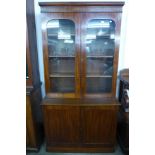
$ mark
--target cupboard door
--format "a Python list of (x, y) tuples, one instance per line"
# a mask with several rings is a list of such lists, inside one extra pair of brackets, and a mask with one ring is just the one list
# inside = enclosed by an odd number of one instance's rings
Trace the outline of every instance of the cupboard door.
[(115, 88), (117, 68), (118, 46), (117, 44), (119, 31), (119, 27), (118, 27), (120, 20), (116, 15), (117, 14), (107, 13), (98, 13), (94, 14), (90, 13), (89, 14), (85, 13), (87, 14), (83, 14), (83, 19), (81, 23), (81, 32), (82, 38), (81, 36), (82, 50), (82, 67), (83, 65), (82, 72), (83, 77), (82, 80), (83, 94), (86, 95), (90, 96), (97, 95), (101, 95), (105, 94), (111, 96), (116, 93), (115, 92)]
[(101, 106), (90, 106), (92, 107), (83, 106), (81, 111), (82, 117), (82, 141), (84, 145), (105, 145), (109, 146), (114, 145), (116, 136), (116, 110), (113, 109), (113, 107)]
[(45, 126), (46, 138), (48, 147), (49, 146), (56, 146), (56, 145), (60, 146), (64, 146), (75, 145), (79, 143), (80, 135), (79, 127), (80, 123), (79, 121), (80, 116), (79, 115), (80, 113), (79, 108), (78, 106), (56, 105), (49, 105), (51, 106), (45, 106), (44, 108)]
[(74, 97), (78, 95), (79, 93), (80, 80), (79, 77), (79, 53), (78, 49), (79, 39), (79, 26), (78, 17), (72, 14), (64, 14), (58, 13), (56, 14), (51, 14), (47, 17), (46, 18), (46, 30), (44, 34), (45, 39), (46, 47), (44, 51), (44, 55), (46, 86), (46, 91), (52, 93), (53, 95), (56, 94), (56, 96), (65, 97), (65, 96), (70, 97)]

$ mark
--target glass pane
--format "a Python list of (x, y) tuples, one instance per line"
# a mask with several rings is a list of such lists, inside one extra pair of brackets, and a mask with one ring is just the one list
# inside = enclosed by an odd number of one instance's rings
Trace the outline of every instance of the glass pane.
[(114, 55), (114, 40), (112, 39), (106, 39), (102, 37), (98, 37), (95, 39), (91, 40), (87, 39), (87, 46), (86, 50), (87, 52), (87, 56), (99, 56), (97, 57), (102, 56), (100, 57), (105, 56), (109, 56), (109, 57)]
[(64, 77), (63, 78), (61, 77), (57, 77), (53, 78), (50, 80), (51, 84), (51, 92), (67, 93), (70, 93), (74, 92), (74, 87), (75, 79), (71, 77), (66, 77), (68, 78)]
[(110, 92), (112, 87), (113, 64), (113, 60), (115, 47), (115, 25), (114, 21), (107, 19), (94, 19), (90, 21), (89, 21), (87, 26), (86, 43), (86, 49), (87, 65), (86, 78), (87, 76), (86, 88), (87, 92), (92, 93), (97, 93)]
[(111, 91), (112, 84), (112, 80), (113, 79), (109, 78), (96, 77), (90, 78), (92, 77), (88, 77), (87, 80), (87, 85), (86, 89), (87, 93), (102, 93), (100, 92), (105, 93), (110, 93)]
[(75, 63), (74, 59), (70, 58), (53, 58), (49, 60), (49, 65), (50, 63), (49, 68), (49, 70), (50, 74), (54, 74), (67, 75), (73, 75), (74, 77), (74, 69)]
[(56, 20), (52, 20), (47, 23), (48, 46), (49, 66), (49, 70), (51, 85), (51, 91), (54, 92), (64, 92), (62, 93), (69, 92), (74, 92), (75, 90), (75, 25), (72, 20), (62, 19), (54, 19)]
[(90, 75), (94, 76), (92, 75), (97, 76), (103, 76), (105, 75), (112, 76), (113, 70), (113, 57), (112, 59), (110, 58), (104, 58), (100, 59), (96, 58), (87, 58), (87, 76), (92, 76)]
[(52, 20), (48, 22), (47, 26), (48, 40), (48, 44), (49, 56), (75, 56), (75, 26), (73, 22), (74, 21), (63, 19), (59, 19), (61, 20)]

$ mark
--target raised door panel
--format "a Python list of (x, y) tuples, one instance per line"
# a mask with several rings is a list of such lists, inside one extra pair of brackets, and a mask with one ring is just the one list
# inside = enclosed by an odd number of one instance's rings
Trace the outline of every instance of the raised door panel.
[(116, 136), (116, 110), (115, 110), (112, 108), (104, 106), (91, 106), (89, 107), (83, 107), (81, 111), (82, 117), (82, 140), (83, 144), (90, 145), (108, 145), (106, 146), (114, 145)]
[(44, 58), (45, 76), (46, 88), (46, 92), (52, 94), (50, 95), (54, 95), (52, 97), (67, 97), (73, 98), (71, 97), (79, 96), (80, 90), (79, 58), (80, 50), (79, 52), (80, 36), (80, 20), (78, 15), (69, 13), (64, 14), (62, 13), (54, 13), (43, 16), (43, 30), (43, 36)]
[(73, 145), (79, 143), (80, 132), (79, 131), (80, 122), (79, 117), (80, 119), (79, 113), (80, 115), (79, 109), (80, 108), (76, 106), (58, 105), (52, 105), (44, 107), (45, 125), (46, 134), (47, 142), (48, 146), (54, 145), (54, 146), (58, 144), (60, 146)]
[(115, 95), (117, 71), (118, 59), (119, 44), (120, 22), (121, 18), (120, 13), (82, 13), (81, 16), (81, 47), (82, 55), (81, 53), (82, 61), (81, 67), (82, 75), (82, 85), (83, 95), (86, 96), (102, 97), (105, 96), (111, 97)]

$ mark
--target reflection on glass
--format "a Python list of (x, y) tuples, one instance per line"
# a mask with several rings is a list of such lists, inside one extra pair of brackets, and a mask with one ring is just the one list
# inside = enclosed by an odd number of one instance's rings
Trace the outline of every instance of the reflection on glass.
[(115, 24), (112, 20), (104, 19), (94, 19), (89, 22), (87, 27), (86, 44), (87, 55), (90, 56), (113, 56), (114, 52), (115, 44), (114, 45), (115, 33)]
[(75, 91), (74, 89), (75, 79), (71, 77), (66, 77), (68, 78), (64, 77), (55, 77), (50, 81), (51, 83), (51, 89), (52, 87), (51, 92), (53, 92), (66, 93), (70, 93)]
[(52, 56), (75, 56), (75, 27), (74, 23), (70, 20), (62, 19), (58, 20), (53, 20), (49, 21), (47, 25), (48, 41), (48, 45), (49, 55)]
[(66, 75), (74, 75), (74, 69), (75, 63), (74, 59), (70, 58), (52, 58), (54, 59), (50, 59), (49, 62), (49, 70), (50, 74), (55, 74), (64, 75), (68, 76)]
[(90, 21), (89, 20), (87, 27), (87, 33), (85, 38), (86, 44), (87, 69), (86, 76), (87, 77), (86, 88), (87, 92), (91, 93), (95, 93), (110, 92), (112, 87), (111, 85), (113, 70), (113, 61), (115, 46), (115, 25), (114, 21), (107, 19), (94, 19)]
[(91, 77), (87, 78), (87, 85), (86, 89), (87, 93), (107, 93), (111, 92), (112, 82), (112, 78), (111, 78), (106, 77), (108, 78), (97, 77), (89, 78)]
[(91, 58), (87, 58), (87, 73), (88, 77), (90, 75), (100, 76), (104, 75), (102, 76), (107, 75), (112, 76), (113, 70), (112, 71), (113, 67), (113, 59), (109, 58), (104, 59), (102, 58), (103, 59)]
[(54, 92), (63, 92), (63, 93), (67, 92), (71, 92), (75, 91), (74, 84), (75, 86), (75, 75), (74, 77), (75, 71), (75, 25), (73, 21), (65, 19), (54, 19), (56, 20), (52, 20), (47, 23), (48, 46), (49, 64), (49, 69), (51, 85), (51, 91)]

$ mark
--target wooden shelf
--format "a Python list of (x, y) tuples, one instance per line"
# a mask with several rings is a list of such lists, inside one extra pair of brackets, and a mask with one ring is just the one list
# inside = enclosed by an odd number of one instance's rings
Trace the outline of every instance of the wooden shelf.
[(86, 75), (86, 77), (93, 77), (94, 78), (99, 77), (108, 78), (112, 78), (112, 76), (110, 75)]
[(50, 74), (49, 78), (50, 76), (50, 78), (54, 77), (58, 78), (65, 77), (75, 77), (75, 75), (71, 74)]
[[(61, 77), (59, 78), (64, 77), (75, 77), (75, 75), (67, 74), (50, 74), (50, 77)], [(113, 77), (110, 75), (88, 75), (85, 77), (94, 77), (94, 78), (98, 77), (111, 78)]]
[[(54, 36), (54, 37), (59, 35), (57, 34), (48, 34), (48, 36)], [(75, 34), (69, 34), (67, 35), (75, 36)]]
[(47, 56), (50, 58), (75, 58), (75, 56)]
[[(75, 56), (47, 56), (50, 58), (75, 58)], [(87, 58), (113, 58), (113, 56), (87, 56)]]
[(87, 56), (87, 58), (113, 58), (113, 56)]

